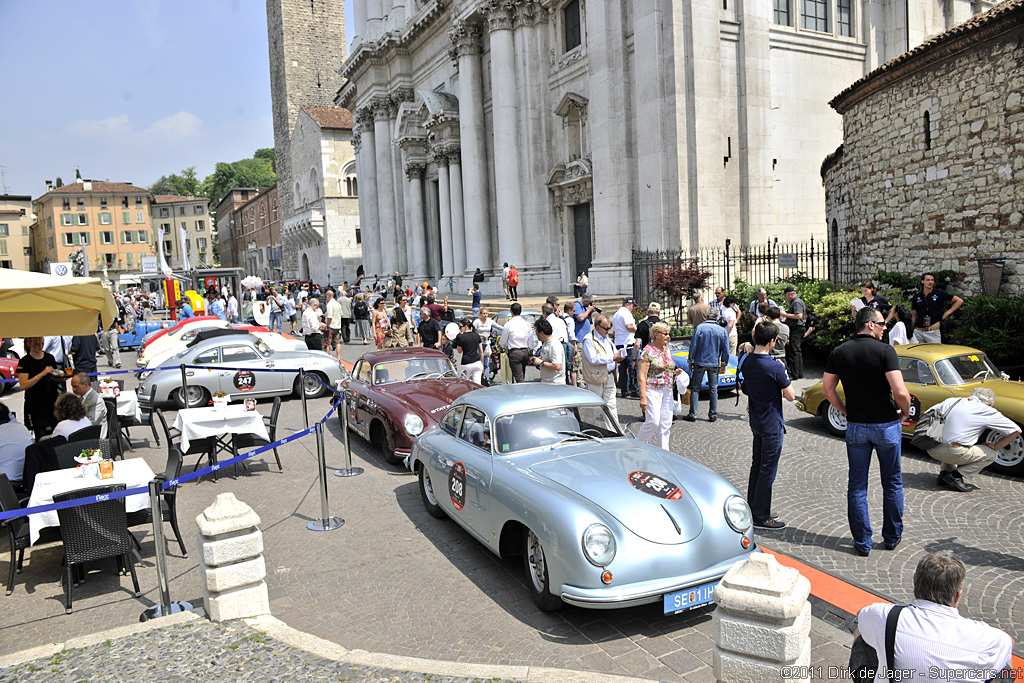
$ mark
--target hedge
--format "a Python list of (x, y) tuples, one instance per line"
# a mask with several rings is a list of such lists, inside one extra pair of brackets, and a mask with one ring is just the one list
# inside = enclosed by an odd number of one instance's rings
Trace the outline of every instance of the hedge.
[(968, 346), (982, 350), (1000, 369), (1024, 367), (1024, 347), (1021, 343), (1021, 334), (1024, 329), (1024, 295), (1009, 297), (982, 296), (964, 297), (965, 304), (942, 323), (943, 342)]

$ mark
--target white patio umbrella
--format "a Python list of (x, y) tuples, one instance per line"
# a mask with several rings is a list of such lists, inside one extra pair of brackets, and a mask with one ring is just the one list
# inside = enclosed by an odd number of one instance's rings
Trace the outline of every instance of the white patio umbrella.
[(95, 333), (97, 329), (97, 315), (101, 316), (105, 330), (117, 315), (117, 307), (110, 293), (97, 278), (84, 278), (54, 275), (0, 268), (0, 337), (15, 337), (65, 335), (83, 335)]

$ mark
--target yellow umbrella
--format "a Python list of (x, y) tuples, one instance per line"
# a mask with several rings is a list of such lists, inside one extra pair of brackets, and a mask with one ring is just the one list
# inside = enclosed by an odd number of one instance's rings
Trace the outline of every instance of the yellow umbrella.
[(110, 326), (117, 313), (117, 307), (110, 292), (104, 287), (99, 279), (62, 276), (0, 268), (0, 337), (18, 337), (60, 335), (83, 335), (95, 333), (97, 329), (97, 316), (101, 314), (104, 329)]

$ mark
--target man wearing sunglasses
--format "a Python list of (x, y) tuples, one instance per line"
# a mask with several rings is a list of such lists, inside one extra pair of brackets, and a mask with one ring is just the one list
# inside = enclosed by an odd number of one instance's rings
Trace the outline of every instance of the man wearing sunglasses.
[[(856, 552), (861, 556), (868, 556), (872, 548), (872, 532), (867, 504), (868, 477), (873, 450), (877, 454), (884, 493), (882, 534), (886, 549), (893, 550), (900, 543), (903, 530), (903, 491), (901, 465), (901, 422), (905, 423), (910, 411), (910, 395), (905, 386), (894, 348), (881, 341), (885, 328), (882, 312), (866, 306), (857, 313), (855, 336), (832, 351), (826, 366), (823, 381), (823, 393), (827, 400), (847, 418), (846, 442), (849, 465), (848, 496), (848, 518)], [(836, 392), (841, 380), (846, 400)]]

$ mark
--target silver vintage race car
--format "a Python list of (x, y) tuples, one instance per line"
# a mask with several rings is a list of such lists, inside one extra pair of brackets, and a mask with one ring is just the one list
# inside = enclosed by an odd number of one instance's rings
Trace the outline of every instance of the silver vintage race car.
[[(142, 374), (142, 381), (137, 390), (140, 407), (145, 410), (172, 399), (179, 408), (205, 406), (209, 403), (214, 392), (223, 391), (233, 399), (252, 397), (261, 398), (305, 392), (307, 399), (321, 396), (327, 389), (313, 378), (329, 385), (342, 379), (343, 371), (338, 361), (325, 352), (308, 350), (276, 351), (258, 337), (245, 331), (225, 329), (201, 332), (190, 344), (188, 348), (151, 371)], [(182, 388), (181, 364), (201, 366), (187, 369), (187, 401)], [(300, 387), (299, 369), (305, 369), (307, 376), (305, 384)], [(289, 370), (289, 372), (260, 372), (261, 369)]]
[(522, 555), (532, 598), (541, 610), (554, 610), (562, 604), (605, 609), (659, 602), (667, 615), (711, 603), (713, 589), (728, 569), (757, 548), (753, 538), (751, 512), (736, 488), (718, 474), (679, 455), (637, 441), (624, 434), (600, 398), (584, 389), (537, 384), (514, 384), (476, 390), (457, 398), (436, 427), (416, 440), (407, 461), (418, 475), (423, 503), (433, 517), (448, 515), (497, 555)]

